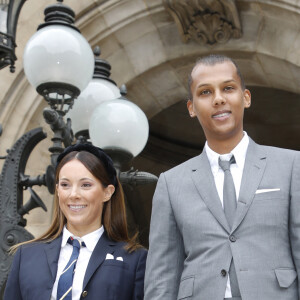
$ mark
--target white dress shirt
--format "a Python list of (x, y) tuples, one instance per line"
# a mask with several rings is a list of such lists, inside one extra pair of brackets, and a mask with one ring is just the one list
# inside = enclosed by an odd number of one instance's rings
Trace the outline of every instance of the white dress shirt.
[(81, 247), (79, 255), (77, 262), (73, 280), (72, 293), (72, 300), (79, 300), (82, 292), (83, 286), (83, 282), (85, 274), (90, 258), (95, 247), (97, 243), (102, 235), (104, 231), (103, 225), (102, 227), (80, 238), (75, 236), (64, 227), (63, 232), (61, 247), (58, 263), (56, 278), (52, 291), (51, 300), (56, 300), (57, 294), (57, 290), (59, 278), (64, 268), (68, 262), (71, 256), (74, 247), (66, 242), (71, 235), (75, 239), (85, 242), (86, 247)]
[[(237, 199), (238, 199), (241, 183), (242, 176), (245, 162), (246, 154), (249, 143), (249, 137), (245, 131), (243, 137), (239, 143), (230, 153), (221, 155), (217, 153), (210, 149), (206, 141), (205, 149), (211, 168), (214, 178), (217, 191), (223, 207), (223, 195), (224, 173), (220, 167), (218, 161), (220, 156), (222, 160), (229, 160), (233, 153), (235, 158), (236, 164), (231, 164), (230, 169), (233, 179), (235, 187)], [(229, 276), (228, 275), (228, 279), (224, 298), (231, 298), (232, 296), (231, 292)]]

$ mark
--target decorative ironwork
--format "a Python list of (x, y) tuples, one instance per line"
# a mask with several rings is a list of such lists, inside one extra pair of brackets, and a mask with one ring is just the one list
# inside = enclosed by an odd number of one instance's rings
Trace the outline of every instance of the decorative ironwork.
[(183, 41), (186, 42), (193, 40), (202, 43), (212, 45), (218, 43), (226, 43), (231, 38), (239, 38), (242, 36), (242, 32), (237, 9), (235, 4), (235, 0), (207, 0), (203, 1), (197, 0), (188, 0), (184, 1), (178, 0), (163, 0), (165, 6), (174, 19), (179, 29)]
[(17, 59), (15, 52), (16, 45), (15, 40), (17, 23), (20, 11), (23, 5), (26, 0), (0, 0), (0, 22), (0, 38), (0, 69), (10, 65), (10, 70), (12, 73), (16, 70), (14, 64)]
[(72, 144), (73, 140), (74, 142), (73, 132), (71, 128), (71, 119), (68, 119), (66, 123), (64, 122), (63, 117), (65, 113), (64, 111), (52, 109), (46, 107), (43, 111), (43, 115), (45, 120), (50, 126), (54, 134), (53, 138), (51, 139), (53, 142), (53, 146), (48, 149), (51, 153), (51, 164), (55, 168), (58, 155), (64, 150), (64, 148)]
[(135, 170), (131, 166), (130, 170), (129, 170), (125, 172), (121, 172), (119, 178), (120, 178), (120, 182), (124, 185), (132, 185), (130, 186), (144, 185), (152, 183), (156, 183), (158, 179), (157, 176), (147, 172)]
[[(8, 254), (9, 248), (17, 243), (34, 238), (28, 231), (23, 228), (26, 226), (26, 219), (23, 218), (23, 215), (32, 209), (39, 206), (46, 210), (46, 207), (36, 193), (30, 188), (31, 194), (30, 200), (23, 207), (23, 191), (34, 184), (26, 185), (30, 180), (24, 180), (24, 178), (30, 178), (24, 172), (30, 154), (37, 144), (46, 137), (46, 135), (41, 128), (36, 128), (23, 135), (20, 139), (17, 140), (13, 147), (9, 150), (5, 160), (1, 174), (0, 183), (0, 238), (1, 242), (0, 253), (0, 288), (1, 290), (6, 281), (10, 265), (12, 261), (12, 256)], [(46, 185), (45, 175), (42, 180), (38, 181), (42, 184)]]

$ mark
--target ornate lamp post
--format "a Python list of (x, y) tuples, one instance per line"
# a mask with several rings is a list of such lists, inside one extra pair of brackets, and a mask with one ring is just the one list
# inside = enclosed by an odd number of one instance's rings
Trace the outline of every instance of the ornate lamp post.
[[(1, 241), (0, 254), (0, 289), (3, 290), (12, 258), (7, 251), (14, 244), (34, 238), (31, 234), (24, 229), (27, 220), (22, 217), (35, 207), (47, 208), (33, 190), (34, 185), (46, 185), (50, 193), (54, 193), (54, 167), (57, 157), (62, 150), (73, 142), (73, 136), (70, 122), (64, 123), (63, 116), (72, 107), (74, 100), (87, 85), (92, 77), (94, 66), (94, 57), (89, 45), (74, 25), (74, 11), (60, 2), (45, 9), (45, 23), (39, 26), (37, 32), (30, 40), (26, 46), (24, 56), (24, 69), (29, 81), (45, 99), (51, 107), (45, 109), (43, 113), (46, 121), (54, 132), (53, 145), (49, 150), (52, 154), (51, 163), (44, 174), (33, 178), (24, 173), (27, 161), (32, 150), (46, 135), (41, 128), (34, 129), (22, 136), (8, 152), (7, 156), (3, 157), (5, 160), (0, 179), (0, 237)], [(23, 189), (29, 189), (31, 196), (28, 202), (23, 206)], [(11, 10), (16, 7), (13, 5), (25, 1), (10, 1), (8, 8), (8, 15), (12, 14)], [(19, 5), (18, 13), (13, 13), (16, 18), (22, 5)], [(1, 62), (3, 67), (5, 62)]]
[(0, 3), (0, 69), (10, 65), (10, 71), (13, 72), (15, 71), (14, 63), (17, 58), (15, 54), (15, 49), (16, 45), (15, 41), (16, 37), (16, 31), (17, 23), (20, 11), (23, 5), (26, 0), (1, 0)]
[(52, 152), (52, 165), (56, 165), (56, 158), (63, 149), (62, 143), (66, 147), (72, 143), (73, 139), (70, 122), (64, 124), (63, 117), (74, 104), (74, 100), (85, 88), (92, 78), (94, 67), (94, 56), (90, 46), (80, 32), (74, 25), (74, 21), (75, 15), (73, 10), (67, 6), (63, 5), (61, 0), (56, 4), (48, 6), (45, 10), (45, 22), (39, 26), (37, 32), (31, 37), (26, 46), (24, 52), (24, 71), (29, 81), (44, 98), (48, 103), (50, 108), (45, 108), (43, 114), (46, 121), (54, 132), (53, 145), (49, 150)]
[[(136, 171), (132, 169), (126, 172), (121, 172), (122, 167), (128, 165), (132, 159), (140, 153), (145, 146), (148, 139), (149, 127), (147, 118), (142, 110), (136, 105), (125, 98), (126, 92), (125, 84), (119, 89), (110, 77), (111, 66), (107, 60), (96, 58), (93, 78), (87, 87), (78, 98), (75, 103), (73, 108), (66, 114), (66, 118), (72, 120), (72, 128), (78, 142), (85, 142), (89, 140), (93, 144), (104, 149), (112, 158), (122, 184), (131, 184), (135, 185), (152, 183), (157, 181), (157, 177), (149, 173)], [(100, 48), (96, 46), (95, 53), (96, 56), (100, 56)]]
[[(7, 251), (13, 244), (34, 238), (25, 228), (26, 220), (22, 216), (37, 207), (47, 209), (33, 189), (35, 185), (46, 185), (50, 193), (54, 194), (54, 168), (58, 156), (64, 148), (75, 142), (85, 142), (89, 140), (89, 131), (91, 135), (91, 142), (98, 146), (102, 147), (111, 155), (118, 170), (118, 175), (123, 184), (144, 184), (157, 181), (157, 177), (149, 173), (130, 170), (126, 172), (121, 172), (121, 168), (124, 163), (128, 162), (143, 149), (147, 141), (149, 128), (147, 118), (139, 108), (124, 97), (125, 93), (124, 88), (120, 91), (113, 80), (109, 78), (111, 67), (107, 61), (100, 59), (96, 59), (96, 63), (90, 47), (73, 23), (75, 15), (72, 9), (62, 4), (62, 0), (58, 0), (57, 4), (49, 6), (45, 9), (45, 23), (39, 26), (37, 31), (29, 41), (25, 48), (24, 57), (24, 70), (29, 81), (44, 98), (50, 106), (44, 109), (42, 114), (54, 133), (53, 140), (53, 146), (48, 149), (51, 153), (51, 163), (47, 168), (45, 174), (34, 177), (24, 174), (26, 164), (32, 150), (46, 135), (41, 128), (34, 129), (23, 135), (8, 152), (7, 156), (1, 158), (5, 160), (0, 179), (0, 238), (2, 242), (0, 249), (0, 294), (3, 290), (12, 258)], [(31, 197), (23, 206), (23, 189), (29, 189)], [(110, 110), (118, 111), (118, 118), (113, 118), (114, 113)], [(75, 141), (71, 124), (71, 118), (73, 123), (73, 128), (77, 141)], [(110, 128), (114, 130), (113, 134), (106, 130)], [(114, 136), (113, 140), (107, 139), (110, 135)], [(106, 121), (101, 116), (106, 116)], [(136, 136), (134, 140), (130, 138)]]

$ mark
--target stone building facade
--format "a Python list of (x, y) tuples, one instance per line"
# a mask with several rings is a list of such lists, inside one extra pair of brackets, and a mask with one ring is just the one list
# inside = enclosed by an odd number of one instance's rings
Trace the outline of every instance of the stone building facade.
[[(198, 57), (212, 53), (220, 53), (228, 55), (237, 61), (245, 78), (246, 85), (252, 91), (253, 103), (245, 118), (245, 128), (251, 137), (261, 143), (300, 150), (299, 136), (300, 124), (298, 113), (300, 109), (300, 0), (294, 0), (117, 0), (86, 0), (82, 1), (67, 0), (63, 1), (76, 12), (76, 25), (93, 48), (98, 44), (101, 48), (101, 57), (109, 61), (112, 66), (112, 78), (119, 85), (126, 83), (128, 91), (127, 97), (141, 108), (147, 116), (150, 124), (150, 133), (148, 143), (141, 155), (132, 162), (134, 168), (158, 174), (200, 152), (205, 142), (204, 136), (196, 120), (190, 120), (186, 110), (187, 90), (187, 76)], [(12, 75), (7, 68), (0, 71), (0, 122), (3, 127), (3, 133), (0, 139), (0, 156), (23, 134), (33, 128), (42, 126), (48, 134), (48, 138), (40, 143), (33, 152), (27, 166), (26, 173), (34, 175), (43, 174), (50, 161), (48, 149), (51, 145), (50, 138), (52, 134), (42, 117), (42, 111), (46, 103), (28, 82), (23, 71), (23, 53), (26, 43), (43, 21), (43, 11), (46, 6), (54, 3), (53, 0), (30, 0), (25, 2), (20, 14), (17, 30), (16, 72)], [(151, 202), (154, 186), (146, 186), (127, 191), (128, 214), (132, 226), (137, 226), (141, 233), (143, 241), (146, 245), (151, 208)], [(36, 187), (36, 191), (46, 204), (48, 213), (36, 208), (26, 217), (28, 221), (27, 230), (37, 236), (46, 229), (51, 220), (52, 198), (44, 187)]]

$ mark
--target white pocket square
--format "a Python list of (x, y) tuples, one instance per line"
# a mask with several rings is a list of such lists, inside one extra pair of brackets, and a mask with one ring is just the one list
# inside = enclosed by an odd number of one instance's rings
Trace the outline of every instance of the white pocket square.
[(116, 260), (123, 261), (123, 258), (121, 257), (117, 257)]
[(108, 253), (107, 254), (105, 259), (107, 260), (110, 259), (114, 259), (114, 256), (112, 254)]
[(272, 189), (260, 189), (256, 190), (255, 194), (265, 193), (269, 192), (280, 191), (280, 188), (276, 188)]

